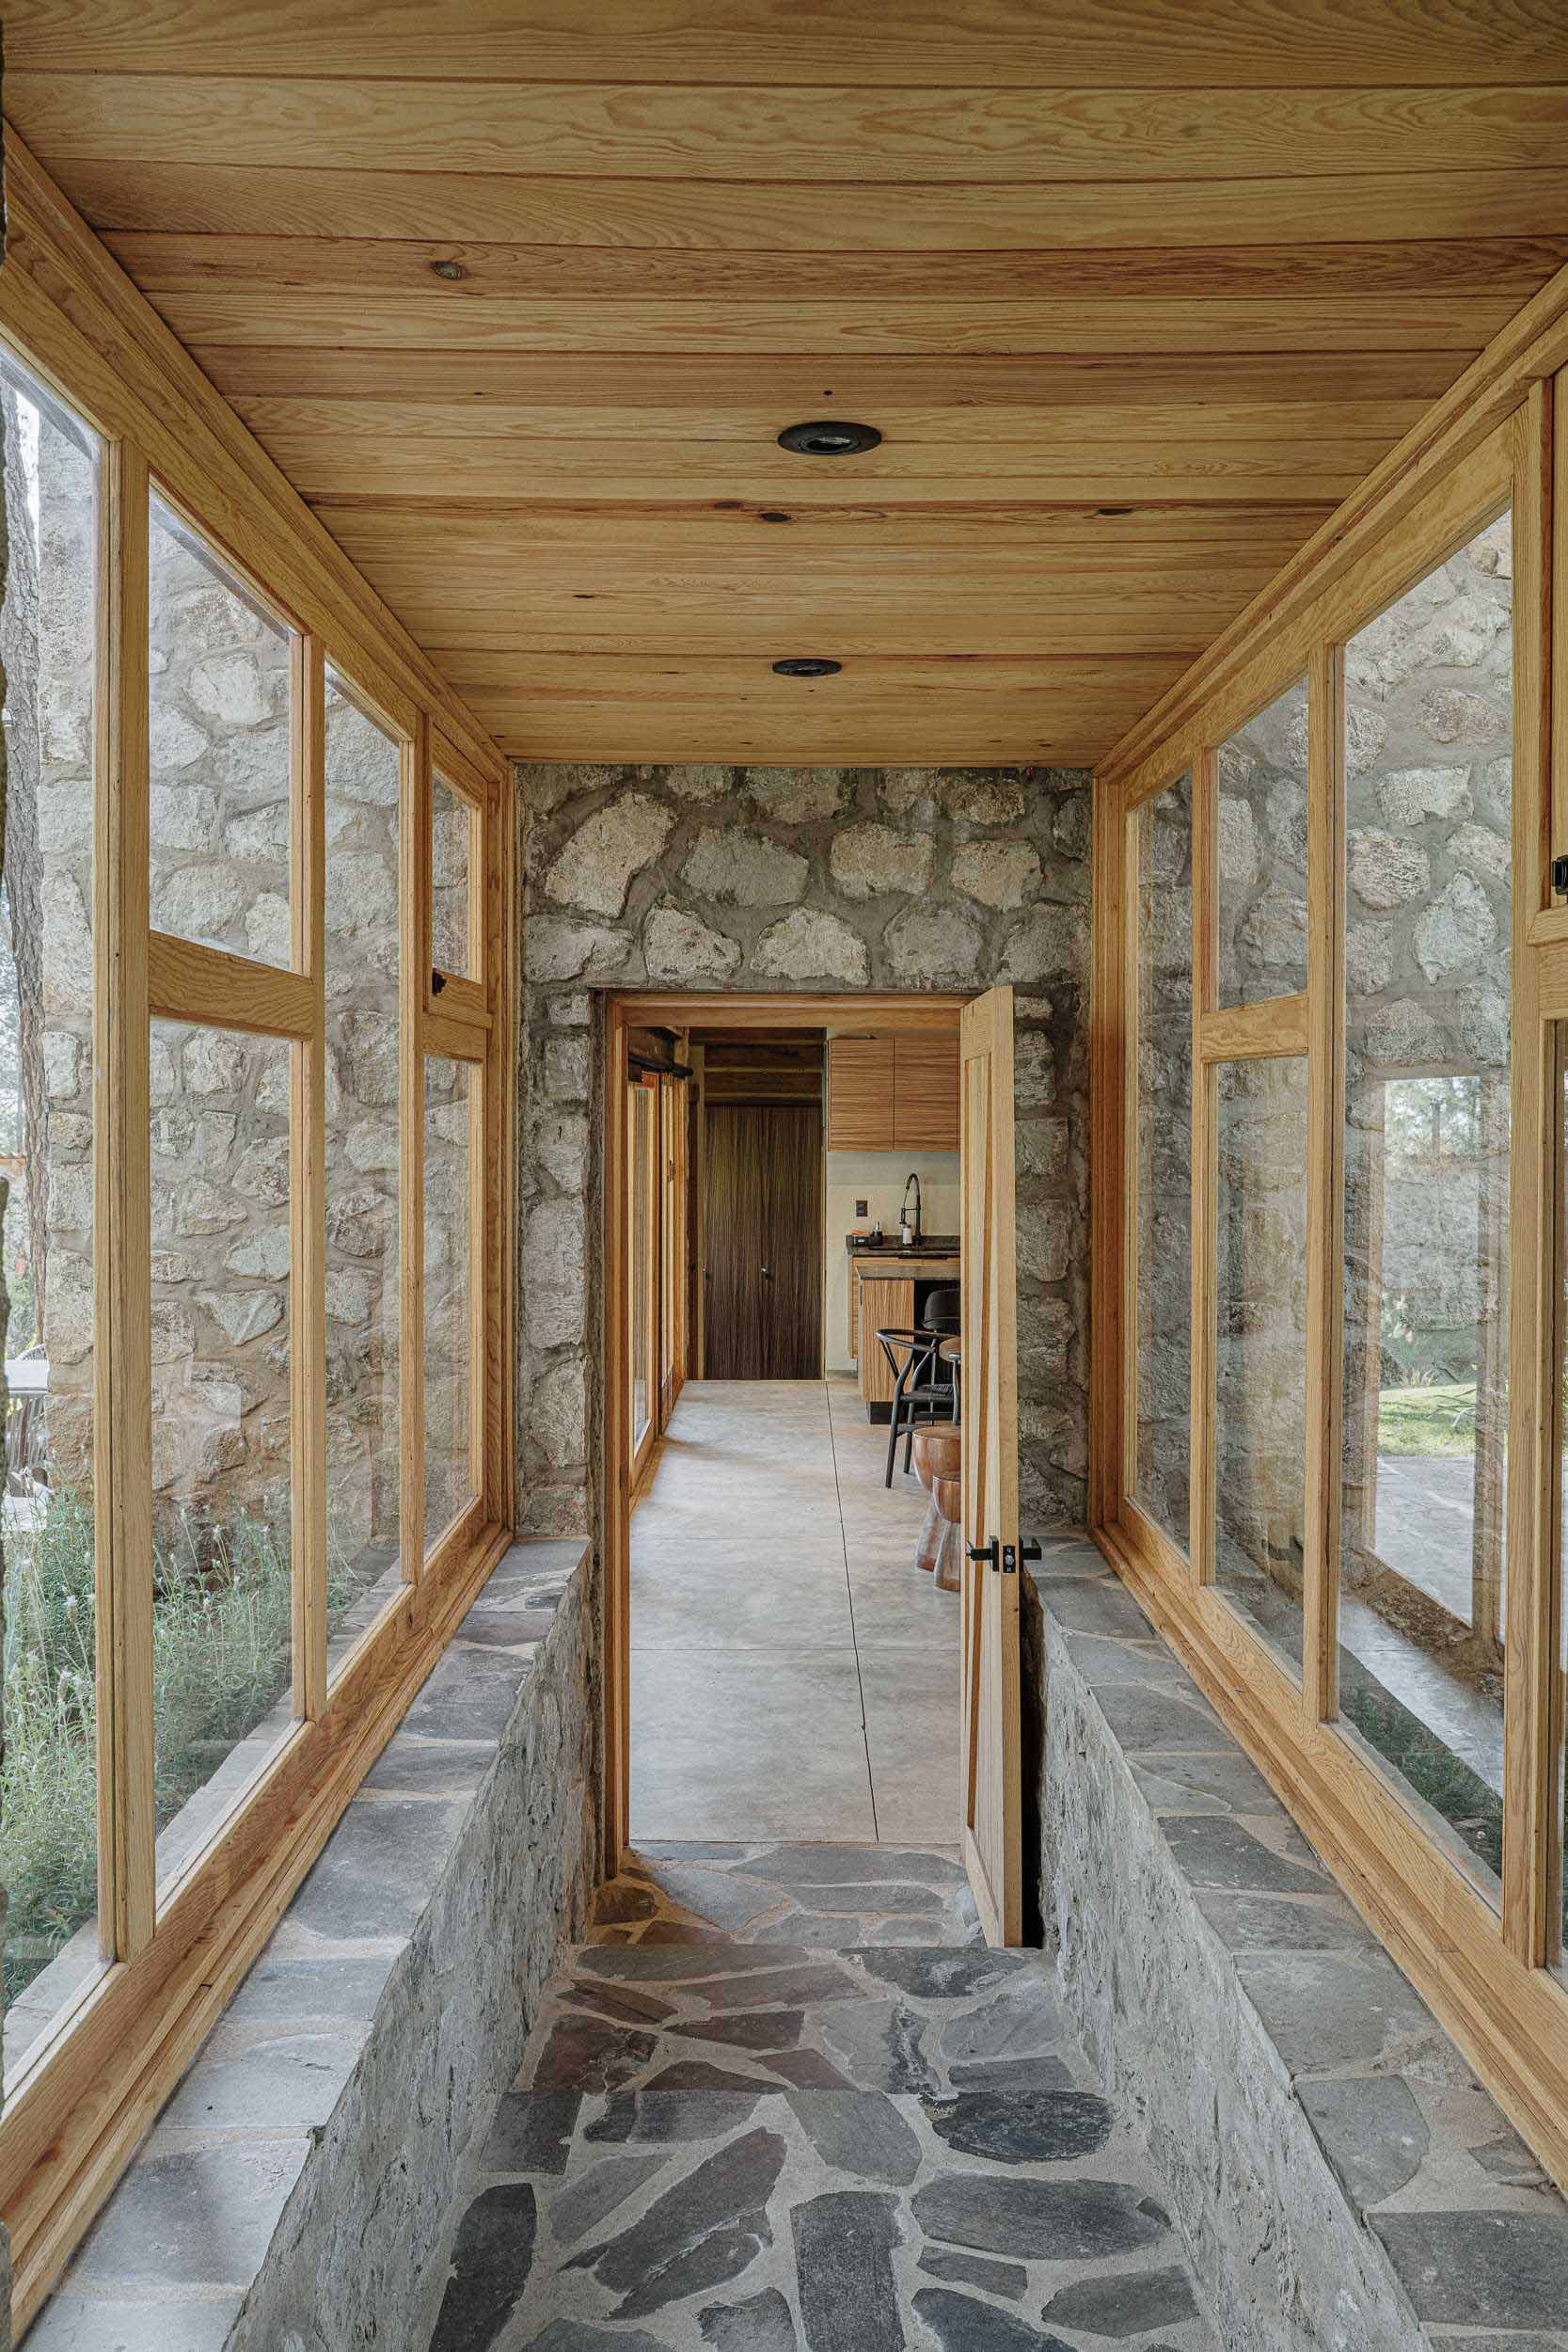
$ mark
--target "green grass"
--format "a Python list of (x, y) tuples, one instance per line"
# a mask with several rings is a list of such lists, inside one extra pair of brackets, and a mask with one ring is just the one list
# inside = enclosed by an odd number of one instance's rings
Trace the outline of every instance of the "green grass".
[(1378, 1449), (1382, 1454), (1459, 1457), (1472, 1454), (1475, 1445), (1476, 1384), (1472, 1382), (1421, 1385), (1383, 1390), (1380, 1394)]

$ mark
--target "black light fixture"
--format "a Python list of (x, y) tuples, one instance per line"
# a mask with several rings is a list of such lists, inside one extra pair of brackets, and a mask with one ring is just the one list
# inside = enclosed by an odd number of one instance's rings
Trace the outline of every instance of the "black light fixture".
[(771, 665), (774, 673), (784, 676), (814, 678), (840, 674), (843, 665), (836, 660), (800, 657), (779, 660)]
[(838, 420), (801, 422), (786, 428), (778, 436), (779, 446), (811, 456), (833, 457), (864, 453), (879, 446), (882, 438), (879, 430), (867, 424)]

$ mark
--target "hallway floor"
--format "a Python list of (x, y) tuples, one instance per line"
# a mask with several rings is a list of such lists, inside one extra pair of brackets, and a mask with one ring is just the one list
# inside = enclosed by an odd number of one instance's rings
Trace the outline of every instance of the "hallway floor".
[(882, 1485), (888, 1429), (869, 1423), (852, 1380), (688, 1383), (631, 1525), (631, 1830), (634, 1840), (832, 1840), (952, 1846), (958, 1842), (958, 1600), (913, 1563), (927, 1498), (899, 1464), (891, 1493)]
[(521, 2071), (452, 2203), (450, 2254), (430, 2280), (431, 2352), (1070, 2352), (1113, 2341), (1127, 2352), (1213, 2352), (1176, 2237), (1128, 2124), (1097, 2091), (1058, 2007), (1052, 1972), (1039, 1954), (987, 1950), (959, 1869), (947, 1856), (879, 1845), (752, 1846), (709, 1842), (644, 1848), (600, 1898), (595, 1929), (546, 1991)]

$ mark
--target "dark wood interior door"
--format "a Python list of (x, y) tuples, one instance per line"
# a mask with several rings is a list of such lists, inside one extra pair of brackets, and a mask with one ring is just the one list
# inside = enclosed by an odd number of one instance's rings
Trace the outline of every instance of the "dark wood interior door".
[(709, 1104), (705, 1159), (705, 1375), (712, 1379), (816, 1378), (821, 1374), (822, 1218), (820, 1105)]

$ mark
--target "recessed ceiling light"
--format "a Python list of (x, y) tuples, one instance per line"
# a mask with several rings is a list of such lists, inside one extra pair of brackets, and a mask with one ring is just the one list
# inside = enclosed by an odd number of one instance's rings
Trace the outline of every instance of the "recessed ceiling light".
[(774, 673), (783, 675), (800, 677), (821, 677), (839, 674), (843, 665), (837, 660), (819, 658), (789, 658), (776, 661), (771, 665)]
[(802, 422), (786, 428), (778, 437), (779, 445), (795, 452), (814, 456), (839, 456), (869, 451), (880, 443), (882, 436), (877, 428), (862, 423), (837, 420)]

